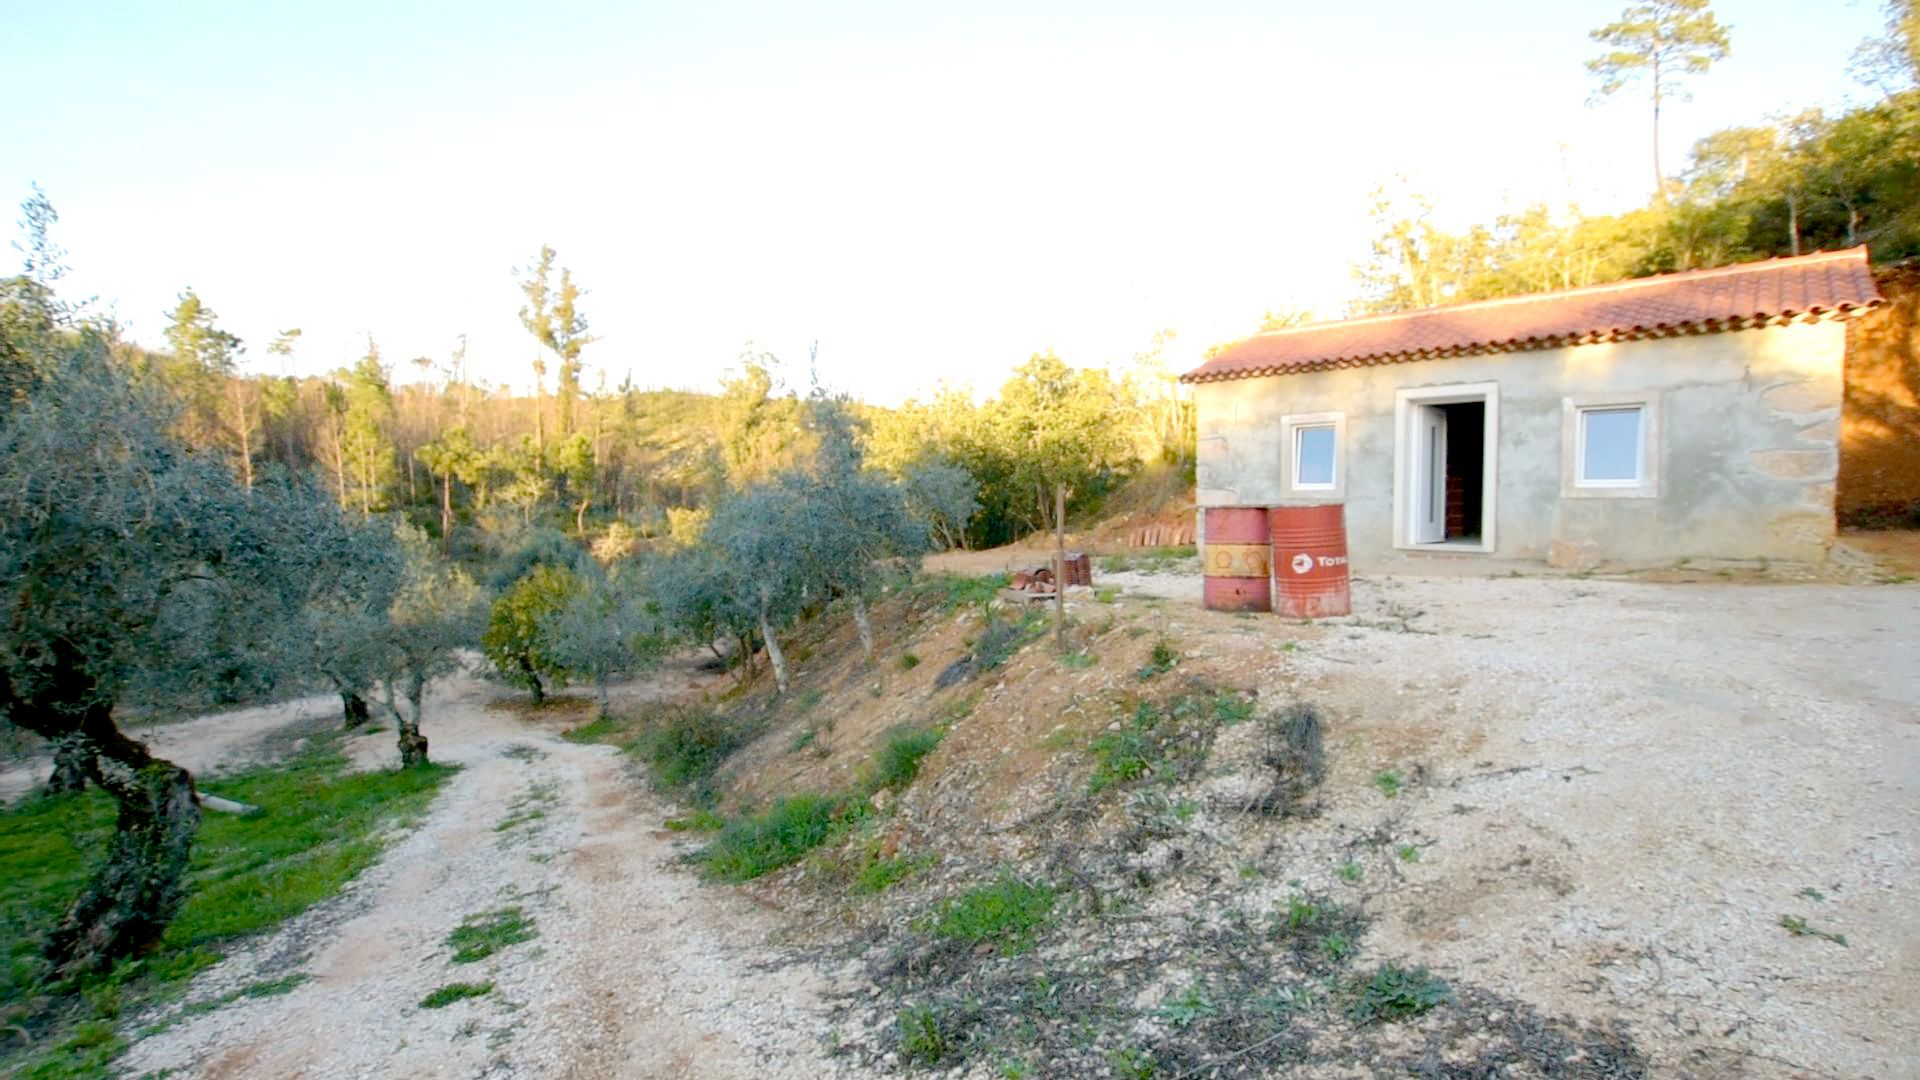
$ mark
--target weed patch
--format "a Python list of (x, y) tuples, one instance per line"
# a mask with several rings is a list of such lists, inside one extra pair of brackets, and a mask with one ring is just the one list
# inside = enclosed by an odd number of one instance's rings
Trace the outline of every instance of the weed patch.
[(1178, 650), (1167, 636), (1161, 635), (1155, 642), (1149, 654), (1148, 662), (1138, 669), (1137, 675), (1143, 682), (1170, 671), (1177, 665), (1179, 658)]
[(592, 744), (613, 742), (626, 731), (628, 724), (609, 715), (602, 715), (587, 723), (570, 728), (562, 732), (562, 737), (568, 741), (583, 744)]
[(453, 949), (452, 961), (457, 964), (476, 962), (512, 945), (530, 940), (538, 935), (533, 923), (518, 906), (514, 906), (468, 917), (446, 937), (446, 944)]
[(626, 751), (644, 762), (657, 785), (667, 790), (690, 789), (701, 795), (714, 773), (729, 755), (747, 741), (747, 733), (718, 714), (704, 710), (687, 710), (659, 715), (625, 746)]
[(1413, 1018), (1451, 1000), (1451, 990), (1445, 982), (1432, 976), (1422, 967), (1406, 969), (1389, 964), (1380, 967), (1371, 975), (1355, 981), (1353, 985), (1354, 999), (1348, 1010), (1349, 1016), (1357, 1023), (1393, 1022)]
[(744, 882), (794, 863), (828, 840), (839, 823), (861, 811), (842, 796), (803, 794), (780, 799), (764, 812), (729, 821), (714, 840), (695, 857), (708, 877), (722, 881)]
[(856, 873), (853, 884), (854, 892), (862, 894), (877, 894), (929, 868), (937, 862), (937, 856), (930, 855), (884, 857), (875, 853), (863, 859)]
[(978, 887), (944, 902), (921, 924), (926, 931), (937, 937), (977, 945), (990, 943), (1005, 951), (1016, 952), (1026, 948), (1033, 936), (1050, 919), (1057, 896), (1056, 890), (1049, 884), (1024, 880), (1008, 872), (992, 883)]
[(950, 574), (937, 574), (928, 576), (921, 588), (921, 595), (933, 600), (947, 613), (963, 606), (988, 607), (1001, 589), (1008, 586), (1010, 579), (1007, 574), (996, 574), (976, 577)]
[(1810, 925), (1804, 918), (1789, 914), (1782, 914), (1779, 919), (1779, 925), (1790, 934), (1797, 937), (1808, 936), (1824, 940), (1844, 947), (1848, 945), (1845, 935), (1823, 930)]
[(418, 1003), (418, 1007), (424, 1009), (438, 1009), (465, 999), (484, 996), (492, 992), (495, 984), (491, 981), (477, 983), (459, 982), (444, 985), (431, 992)]
[(943, 734), (939, 729), (907, 727), (891, 732), (872, 758), (861, 771), (857, 787), (863, 798), (883, 789), (898, 791), (908, 786), (916, 777), (923, 758), (937, 747)]

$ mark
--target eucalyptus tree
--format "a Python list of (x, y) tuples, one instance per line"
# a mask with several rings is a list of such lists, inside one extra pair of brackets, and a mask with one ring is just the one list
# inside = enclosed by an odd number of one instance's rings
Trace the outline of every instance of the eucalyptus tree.
[[(550, 281), (557, 252), (550, 246), (543, 246), (534, 263), (522, 272), (520, 285), (526, 300), (519, 313), (521, 321), (530, 334), (559, 361), (556, 386), (560, 437), (571, 434), (574, 406), (579, 392), (582, 349), (595, 340), (588, 332), (588, 321), (577, 305), (583, 291), (573, 281), (570, 269), (562, 268), (557, 286)], [(545, 372), (544, 355), (535, 359), (537, 444), (543, 455), (546, 447), (544, 421), (540, 418), (539, 383)]]
[(46, 366), (51, 375), (19, 406), (0, 416), (0, 716), (57, 745), (117, 804), (117, 826), (98, 868), (45, 943), (45, 956), (59, 976), (103, 968), (153, 942), (177, 912), (201, 809), (190, 772), (155, 755), (119, 728), (114, 711), (141, 685), (180, 693), (218, 685), (237, 661), (270, 664), (281, 642), (275, 630), (297, 618), (310, 582), (331, 572), (309, 536), (334, 530), (339, 510), (317, 493), (294, 485), (262, 485), (249, 495), (219, 458), (186, 449), (169, 434), (175, 414), (160, 391), (116, 368), (101, 334), (84, 329), (69, 336)]

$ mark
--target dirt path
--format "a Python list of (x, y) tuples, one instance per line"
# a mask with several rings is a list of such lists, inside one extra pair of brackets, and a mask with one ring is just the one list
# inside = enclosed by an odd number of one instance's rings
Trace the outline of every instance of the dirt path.
[[(640, 789), (613, 748), (566, 742), (557, 730), (488, 704), (503, 691), (463, 676), (437, 686), (430, 697), (427, 727), (435, 759), (462, 765), (422, 822), (344, 893), (197, 979), (191, 998), (207, 1001), (298, 971), (311, 979), (283, 995), (240, 999), (139, 1042), (120, 1062), (133, 1075), (170, 1068), (177, 1077), (698, 1077), (835, 1075), (841, 1064), (826, 1059), (825, 977), (809, 967), (767, 965), (772, 916), (732, 893), (703, 887), (676, 860), (675, 835), (659, 828), (667, 809)], [(515, 906), (532, 919), (539, 936), (472, 964), (453, 965), (445, 936), (466, 917)], [(493, 992), (432, 1011), (417, 1007), (423, 996), (450, 982), (489, 982)], [(389, 734), (377, 734), (355, 753), (393, 755)]]

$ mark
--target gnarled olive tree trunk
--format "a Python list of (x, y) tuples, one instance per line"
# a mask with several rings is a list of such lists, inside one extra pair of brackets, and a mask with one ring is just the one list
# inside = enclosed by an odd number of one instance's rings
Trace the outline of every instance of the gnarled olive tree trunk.
[(193, 779), (186, 769), (151, 755), (145, 745), (122, 734), (112, 720), (110, 706), (94, 704), (78, 711), (36, 709), (16, 721), (63, 744), (86, 778), (112, 797), (117, 807), (116, 831), (107, 844), (106, 856), (44, 944), (43, 954), (58, 978), (102, 970), (155, 942), (177, 913), (184, 898), (184, 880), (201, 815)]
[(384, 683), (384, 705), (394, 720), (397, 734), (396, 739), (403, 769), (428, 764), (428, 739), (419, 731), (426, 678), (411, 674), (403, 677), (406, 706), (403, 710), (396, 702), (393, 681)]
[(53, 770), (46, 784), (46, 791), (50, 794), (63, 794), (83, 791), (87, 785), (86, 759), (89, 752), (86, 741), (76, 734), (53, 740)]
[(343, 723), (343, 730), (354, 730), (366, 724), (370, 719), (370, 706), (360, 693), (350, 690), (342, 690), (338, 693), (342, 701)]

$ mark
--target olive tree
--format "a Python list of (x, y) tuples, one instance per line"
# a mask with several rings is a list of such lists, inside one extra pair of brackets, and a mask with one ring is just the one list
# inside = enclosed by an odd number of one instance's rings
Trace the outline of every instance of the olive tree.
[(980, 508), (977, 483), (967, 469), (939, 457), (924, 456), (911, 463), (901, 472), (900, 485), (910, 513), (938, 537), (942, 548), (951, 549), (964, 546), (968, 524)]
[(596, 690), (599, 716), (604, 717), (610, 713), (609, 683), (612, 679), (633, 675), (657, 662), (663, 650), (660, 619), (651, 609), (634, 573), (624, 572), (590, 581), (544, 619), (541, 628), (552, 658), (573, 676), (591, 681)]
[(382, 706), (394, 721), (402, 768), (418, 767), (428, 762), (428, 741), (421, 731), (425, 690), (433, 678), (459, 670), (462, 650), (473, 642), (479, 619), (481, 593), (467, 574), (441, 557), (423, 531), (403, 526), (397, 533), (404, 559), (402, 576), (387, 611), (379, 682)]
[(700, 543), (651, 558), (644, 564), (645, 586), (659, 612), (661, 620), (679, 636), (708, 648), (719, 661), (727, 660), (720, 644), (731, 643), (737, 648), (743, 682), (754, 674), (754, 639), (758, 625), (755, 610), (742, 597), (722, 558), (722, 552), (711, 543)]
[(716, 508), (704, 535), (716, 558), (713, 586), (724, 591), (746, 610), (765, 645), (779, 691), (784, 693), (789, 686), (789, 671), (776, 634), (798, 613), (810, 591), (809, 559), (797, 557), (802, 550), (800, 539), (809, 524), (804, 494), (796, 483), (762, 483), (724, 501)]
[(157, 757), (119, 728), (114, 712), (135, 686), (163, 687), (178, 694), (218, 684), (236, 661), (271, 663), (278, 628), (297, 618), (310, 581), (329, 573), (324, 556), (307, 538), (334, 530), (338, 510), (315, 492), (298, 486), (266, 484), (244, 492), (224, 460), (186, 449), (167, 434), (173, 420), (168, 403), (115, 367), (102, 334), (84, 329), (57, 338), (46, 379), (0, 417), (0, 716), (58, 746), (117, 805), (117, 827), (103, 859), (45, 944), (45, 956), (58, 975), (101, 969), (154, 941), (180, 908), (190, 849), (201, 819), (197, 789), (189, 771)]
[(800, 511), (794, 538), (802, 578), (811, 578), (833, 594), (848, 598), (864, 653), (870, 657), (875, 649), (867, 603), (879, 585), (885, 559), (917, 560), (931, 545), (927, 525), (910, 513), (903, 489), (887, 475), (865, 467), (854, 416), (846, 400), (817, 394), (809, 402), (809, 422), (819, 443), (812, 472), (792, 476)]
[(389, 664), (389, 613), (407, 568), (392, 528), (383, 521), (345, 523), (336, 535), (316, 539), (333, 547), (337, 572), (312, 582), (300, 619), (291, 625), (288, 652), (307, 656), (307, 667), (325, 677), (342, 701), (343, 727), (350, 730), (365, 724), (371, 717), (369, 699)]

